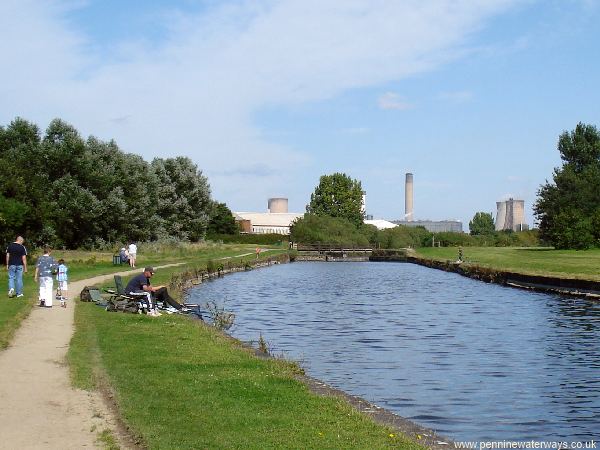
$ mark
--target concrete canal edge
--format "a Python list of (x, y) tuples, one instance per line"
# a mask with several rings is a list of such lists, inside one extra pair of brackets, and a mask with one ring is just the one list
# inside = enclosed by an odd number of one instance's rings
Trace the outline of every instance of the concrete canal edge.
[(530, 290), (591, 299), (596, 301), (600, 301), (600, 282), (574, 278), (563, 278), (547, 276), (526, 274), (517, 272), (505, 271), (479, 266), (474, 264), (462, 263), (451, 261), (443, 261), (427, 259), (415, 256), (407, 256), (403, 261), (458, 274), (474, 279), (490, 283), (494, 283), (506, 286)]
[[(416, 443), (435, 450), (454, 448), (454, 441), (438, 435), (436, 431), (421, 426), (410, 420), (357, 396), (351, 395), (346, 392), (333, 387), (322, 381), (304, 374), (296, 376), (297, 380), (303, 383), (313, 393), (320, 396), (333, 396), (343, 399), (355, 409), (371, 418), (374, 422), (391, 428), (411, 439)], [(268, 258), (267, 260), (251, 261), (239, 264), (230, 264), (219, 267), (216, 271), (200, 273), (189, 271), (181, 274), (176, 281), (186, 296), (188, 290), (199, 285), (205, 281), (222, 277), (228, 274), (297, 261), (326, 261), (325, 259), (297, 259), (286, 254)], [(223, 332), (224, 335), (251, 351), (259, 358), (275, 359), (276, 357), (261, 351), (251, 345)], [(368, 258), (359, 260), (368, 262)], [(348, 261), (345, 257), (342, 261)], [(327, 261), (334, 261), (332, 258)]]

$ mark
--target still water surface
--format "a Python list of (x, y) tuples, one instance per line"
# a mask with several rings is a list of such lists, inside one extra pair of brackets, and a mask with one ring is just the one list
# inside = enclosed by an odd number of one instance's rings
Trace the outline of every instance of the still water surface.
[(297, 263), (276, 266), (269, 269), (238, 273), (200, 286), (192, 292), (192, 300), (225, 302), (227, 310), (235, 312), (236, 322), (230, 333), (244, 341), (257, 341), (261, 332), (275, 353), (300, 361), (310, 375), (352, 394), (360, 396), (456, 440), (590, 440), (600, 438), (600, 304), (486, 284), (453, 274), (404, 263)]

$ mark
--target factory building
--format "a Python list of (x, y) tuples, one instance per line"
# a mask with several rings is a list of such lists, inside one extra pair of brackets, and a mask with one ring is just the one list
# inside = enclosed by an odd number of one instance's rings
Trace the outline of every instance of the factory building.
[(496, 202), (497, 208), (497, 212), (495, 226), (496, 231), (508, 230), (519, 231), (527, 230), (529, 226), (525, 223), (524, 216), (524, 200), (517, 200), (510, 198), (505, 201)]
[(268, 212), (264, 213), (258, 212), (234, 212), (234, 216), (240, 227), (241, 233), (264, 234), (276, 234), (289, 235), (292, 222), (298, 218), (303, 217), (304, 213), (288, 213), (288, 198), (268, 198)]
[(400, 220), (392, 221), (394, 224), (414, 227), (421, 226), (432, 232), (463, 232), (462, 222), (455, 220), (432, 221), (430, 220), (415, 220), (413, 206), (414, 178), (412, 173), (406, 173), (405, 182), (405, 213), (404, 220)]
[(365, 224), (374, 226), (379, 230), (387, 229), (396, 227), (398, 225), (397, 224), (390, 222), (386, 220), (378, 219), (372, 220), (374, 219), (367, 219), (363, 221)]
[(462, 233), (463, 229), (462, 222), (457, 220), (449, 220), (439, 221), (423, 220), (403, 221), (395, 220), (397, 221), (392, 221), (394, 224), (412, 227), (422, 226), (430, 232), (453, 232)]

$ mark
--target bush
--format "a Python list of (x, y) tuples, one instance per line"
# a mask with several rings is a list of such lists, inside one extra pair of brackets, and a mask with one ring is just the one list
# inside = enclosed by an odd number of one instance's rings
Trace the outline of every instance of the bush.
[(364, 226), (358, 228), (348, 220), (343, 218), (336, 218), (325, 216), (318, 216), (310, 214), (306, 214), (303, 218), (299, 218), (292, 224), (291, 231), (291, 239), (295, 242), (310, 244), (314, 244), (318, 243), (349, 246), (366, 246), (370, 245), (369, 236), (372, 230)]
[(375, 239), (371, 241), (376, 247), (384, 249), (413, 248), (431, 245), (431, 233), (427, 231), (424, 227), (409, 227), (400, 225), (396, 227), (389, 229), (377, 231)]

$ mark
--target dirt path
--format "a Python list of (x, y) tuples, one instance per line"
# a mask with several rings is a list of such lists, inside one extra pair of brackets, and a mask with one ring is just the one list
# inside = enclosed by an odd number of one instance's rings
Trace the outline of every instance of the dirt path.
[[(74, 302), (69, 300), (67, 309), (61, 308), (56, 300), (52, 309), (35, 307), (15, 335), (10, 346), (0, 353), (0, 449), (70, 449), (97, 448), (97, 433), (107, 429), (115, 430), (115, 422), (108, 407), (97, 393), (75, 389), (71, 386), (65, 358), (74, 329)], [(115, 275), (110, 274), (70, 283), (68, 295), (72, 298), (78, 295), (85, 285), (99, 284)], [(118, 273), (122, 275), (139, 272), (141, 268)], [(178, 265), (172, 264), (159, 267)]]

